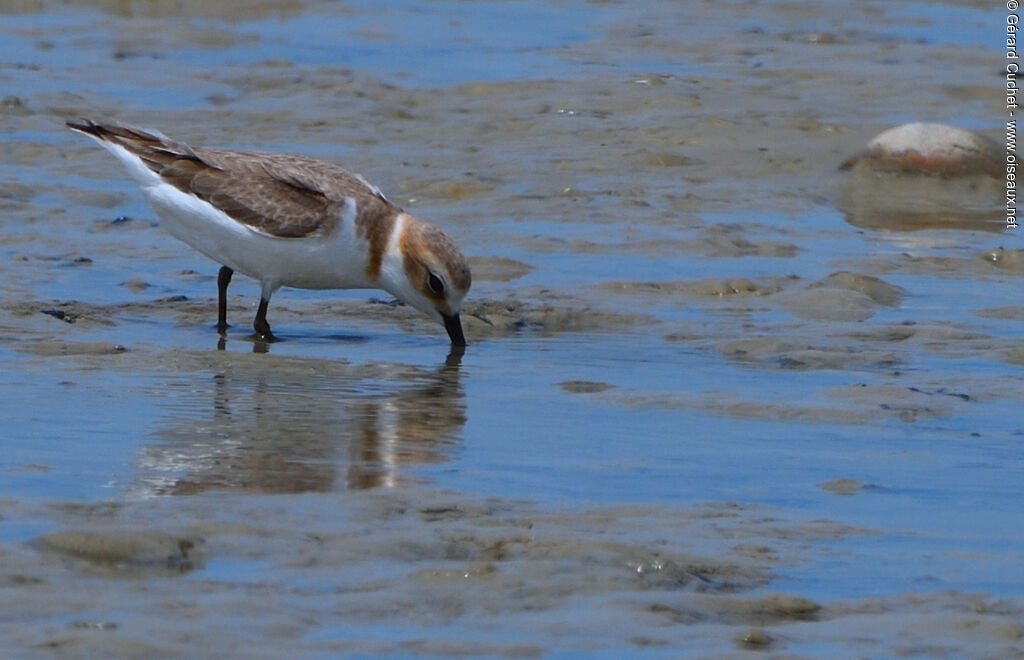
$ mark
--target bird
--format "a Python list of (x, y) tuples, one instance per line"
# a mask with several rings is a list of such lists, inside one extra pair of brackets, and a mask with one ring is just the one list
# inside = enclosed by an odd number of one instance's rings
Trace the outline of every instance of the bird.
[(469, 266), (454, 241), (437, 226), (404, 211), (362, 176), (335, 164), (305, 155), (193, 147), (153, 130), (118, 122), (82, 119), (65, 122), (70, 129), (92, 138), (119, 160), (170, 234), (221, 265), (218, 275), (218, 332), (223, 336), (227, 330), (227, 289), (236, 271), (260, 282), (261, 295), (253, 325), (256, 337), (270, 342), (275, 339), (266, 316), (271, 297), (281, 286), (308, 289), (382, 289), (443, 325), (453, 346), (466, 346), (459, 310), (472, 282)]

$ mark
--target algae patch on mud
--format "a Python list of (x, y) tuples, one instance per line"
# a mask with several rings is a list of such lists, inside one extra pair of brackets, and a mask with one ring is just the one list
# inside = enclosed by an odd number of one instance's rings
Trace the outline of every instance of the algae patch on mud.
[(162, 532), (125, 529), (109, 529), (105, 530), (72, 530), (49, 533), (36, 539), (36, 545), (45, 551), (99, 566), (127, 569), (167, 569), (179, 571), (191, 570), (200, 565), (197, 561), (203, 541), (199, 538), (174, 535)]

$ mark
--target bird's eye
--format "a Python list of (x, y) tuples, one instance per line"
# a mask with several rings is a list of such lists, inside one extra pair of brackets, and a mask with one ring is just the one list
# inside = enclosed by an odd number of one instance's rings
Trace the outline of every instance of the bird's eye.
[(444, 296), (444, 285), (441, 279), (433, 273), (429, 273), (427, 284), (430, 291), (436, 295), (440, 296)]

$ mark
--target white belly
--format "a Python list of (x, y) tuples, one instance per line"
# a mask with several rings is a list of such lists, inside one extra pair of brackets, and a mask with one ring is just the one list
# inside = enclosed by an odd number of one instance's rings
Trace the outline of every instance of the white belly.
[(306, 238), (278, 238), (262, 233), (234, 220), (218, 209), (194, 196), (161, 181), (153, 185), (142, 186), (142, 190), (169, 233), (218, 263), (260, 281), (265, 293), (269, 294), (281, 286), (315, 289), (352, 288), (373, 288), (366, 275), (368, 252), (367, 242), (355, 236), (354, 202), (346, 206), (335, 232), (329, 235)]

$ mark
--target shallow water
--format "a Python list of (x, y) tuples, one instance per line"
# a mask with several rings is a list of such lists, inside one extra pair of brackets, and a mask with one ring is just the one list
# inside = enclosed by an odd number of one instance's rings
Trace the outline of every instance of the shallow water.
[[(6, 421), (0, 479), (0, 639), (11, 657), (665, 657), (1024, 657), (1024, 517), (1020, 512), (1024, 418), (1015, 410), (1021, 385), (1024, 260), (1019, 234), (1001, 229), (1000, 184), (984, 177), (949, 180), (837, 170), (881, 129), (905, 120), (941, 121), (999, 135), (1002, 19), (983, 3), (735, 3), (483, 2), (377, 3), (216, 3), (25, 1), (0, 10), (0, 154), (0, 419)], [(283, 342), (265, 345), (248, 337), (258, 287), (241, 277), (232, 287), (227, 341), (214, 333), (216, 265), (169, 238), (109, 156), (63, 127), (64, 119), (85, 115), (131, 121), (201, 145), (300, 151), (358, 169), (404, 207), (447, 228), (471, 259), (475, 281), (464, 311), (469, 349), (450, 355), (443, 331), (378, 292), (280, 291), (269, 316)]]

